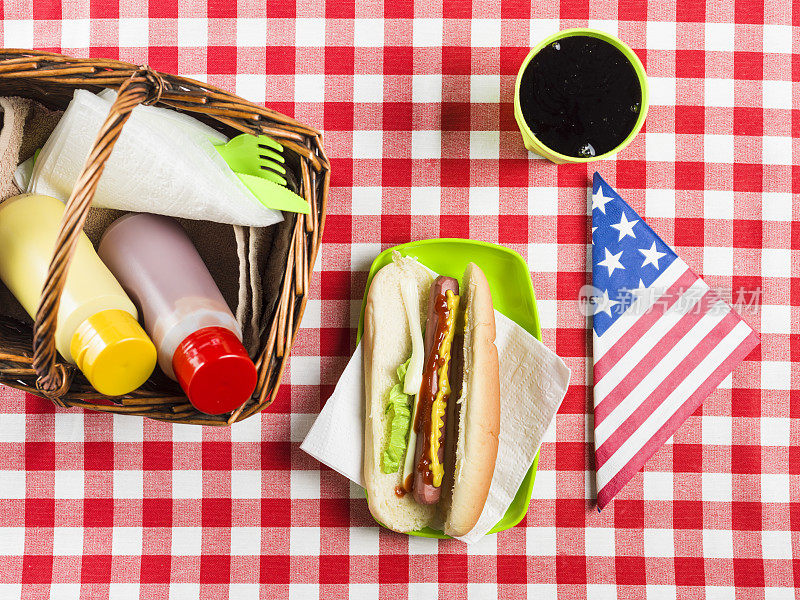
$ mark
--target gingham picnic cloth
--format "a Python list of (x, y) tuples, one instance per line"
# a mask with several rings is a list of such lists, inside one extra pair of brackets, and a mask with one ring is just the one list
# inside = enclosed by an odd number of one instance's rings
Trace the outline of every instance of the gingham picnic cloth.
[[(2, 45), (120, 59), (209, 81), (323, 129), (333, 172), (326, 230), (304, 318), (278, 400), (266, 413), (228, 429), (201, 428), (52, 408), (49, 402), (4, 388), (0, 396), (0, 598), (298, 598), (539, 598), (793, 598), (800, 579), (800, 97), (800, 7), (788, 1), (671, 1), (385, 0), (188, 1), (162, 0), (2, 0)], [(361, 491), (299, 450), (300, 443), (355, 348), (355, 329), (368, 267), (379, 250), (398, 243), (441, 236), (466, 237), (504, 244), (529, 261), (545, 340), (571, 367), (574, 381), (544, 444), (528, 516), (519, 526), (469, 547), (457, 542), (402, 536), (379, 529), (370, 517)], [(589, 329), (575, 302), (587, 276), (589, 175), (596, 168), (708, 283), (728, 292), (763, 341), (601, 514), (594, 505)], [(513, 119), (512, 98), (516, 72), (531, 45), (556, 29), (590, 25), (617, 34), (637, 51), (649, 73), (651, 107), (644, 132), (616, 159), (584, 166), (558, 166), (528, 157)]]

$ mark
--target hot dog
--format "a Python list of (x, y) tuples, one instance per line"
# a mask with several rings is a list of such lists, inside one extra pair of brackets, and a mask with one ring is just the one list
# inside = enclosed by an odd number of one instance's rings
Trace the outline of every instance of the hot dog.
[[(439, 276), (431, 287), (428, 302), (428, 313), (425, 332), (425, 359), (422, 383), (419, 394), (419, 407), (414, 426), (419, 440), (416, 446), (414, 487), (413, 485), (414, 498), (418, 503), (428, 505), (438, 502), (441, 495), (441, 483), (434, 485), (430, 454), (431, 448), (430, 440), (432, 435), (437, 443), (436, 460), (443, 466), (445, 445), (444, 436), (446, 429), (446, 409), (442, 418), (437, 418), (433, 415), (434, 403), (440, 391), (439, 371), (443, 368), (449, 373), (449, 347), (452, 340), (455, 323), (454, 315), (449, 314), (451, 309), (448, 305), (448, 290), (452, 297), (458, 297), (459, 288), (458, 281), (451, 277)], [(442, 399), (446, 408), (449, 395), (449, 389), (443, 391)], [(448, 356), (442, 356), (443, 345), (448, 347)], [(448, 327), (448, 317), (452, 320)]]
[(363, 358), (366, 408), (363, 474), (370, 511), (381, 524), (402, 533), (434, 524), (439, 512), (447, 534), (457, 536), (472, 530), (487, 499), (496, 458), (500, 416), (498, 356), (494, 342), (495, 332), (494, 313), (488, 281), (476, 264), (468, 265), (461, 287), (454, 277), (434, 277), (414, 259), (395, 255), (392, 263), (377, 271), (369, 287), (364, 316)]

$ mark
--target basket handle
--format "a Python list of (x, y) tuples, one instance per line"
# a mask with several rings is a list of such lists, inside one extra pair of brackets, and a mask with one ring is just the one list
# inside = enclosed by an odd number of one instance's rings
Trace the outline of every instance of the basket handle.
[(120, 87), (116, 98), (87, 158), (66, 206), (56, 241), (54, 254), (49, 266), (34, 324), (33, 337), (33, 367), (37, 374), (37, 388), (54, 402), (61, 404), (60, 399), (69, 389), (71, 377), (67, 369), (56, 362), (55, 334), (61, 294), (66, 282), (69, 264), (74, 253), (106, 162), (133, 108), (142, 103), (150, 104), (159, 100), (164, 85), (160, 76), (146, 67), (139, 67)]

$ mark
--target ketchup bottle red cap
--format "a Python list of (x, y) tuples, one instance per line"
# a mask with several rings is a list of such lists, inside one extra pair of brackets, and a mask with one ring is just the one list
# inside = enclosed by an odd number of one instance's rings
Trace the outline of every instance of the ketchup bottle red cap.
[(251, 397), (257, 382), (257, 374), (255, 366), (238, 337), (226, 328), (218, 327), (206, 327), (191, 334), (181, 342), (174, 354), (172, 364), (177, 379), (193, 406), (202, 412), (209, 414), (222, 414), (236, 409)]

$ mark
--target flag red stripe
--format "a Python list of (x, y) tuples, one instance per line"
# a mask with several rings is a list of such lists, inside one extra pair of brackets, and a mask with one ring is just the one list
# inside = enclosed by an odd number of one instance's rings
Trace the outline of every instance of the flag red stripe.
[(746, 357), (760, 342), (759, 337), (752, 331), (740, 344), (719, 366), (655, 434), (644, 445), (635, 456), (598, 491), (598, 508), (603, 509), (627, 482), (641, 469), (644, 464), (697, 408), (708, 395), (731, 373), (738, 363)]
[[(604, 464), (635, 431), (639, 426), (643, 424), (664, 401), (708, 355), (741, 320), (735, 313), (730, 312), (714, 326), (670, 373), (663, 378), (658, 386), (625, 420), (596, 450), (596, 463), (598, 468)], [(618, 404), (623, 398), (616, 399)]]
[(639, 338), (647, 332), (650, 328), (664, 313), (667, 309), (673, 305), (686, 289), (700, 278), (688, 268), (667, 291), (654, 302), (651, 308), (644, 313), (594, 365), (594, 380), (596, 384), (608, 372)]
[(702, 318), (717, 299), (716, 295), (709, 290), (698, 302), (696, 309), (686, 313), (653, 347), (609, 393), (596, 405), (594, 410), (595, 426), (602, 422), (633, 390), (687, 332)]

